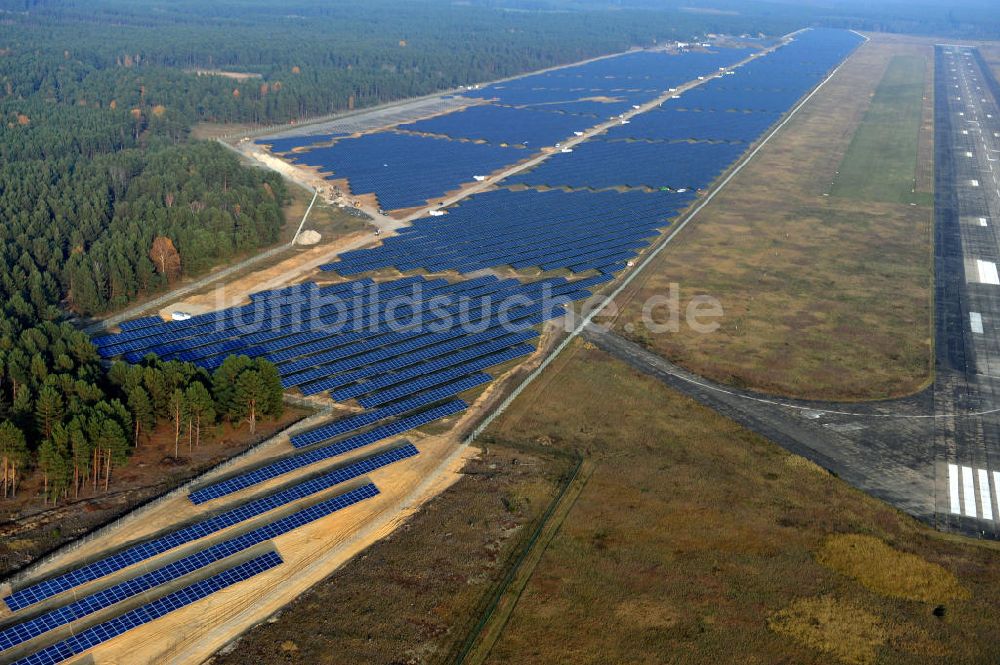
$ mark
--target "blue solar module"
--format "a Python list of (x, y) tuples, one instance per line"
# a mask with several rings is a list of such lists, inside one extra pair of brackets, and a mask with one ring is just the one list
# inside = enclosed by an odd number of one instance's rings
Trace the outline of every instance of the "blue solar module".
[(624, 242), (636, 249), (644, 245), (692, 200), (693, 193), (653, 192), (588, 192), (496, 190), (473, 196), (447, 209), (447, 215), (419, 219), (396, 236), (385, 240), (380, 247), (343, 253), (339, 261), (321, 267), (344, 274), (352, 274), (376, 268), (393, 266), (403, 270), (421, 266), (427, 269), (445, 268), (468, 272), (508, 264), (519, 269), (547, 262), (553, 269), (579, 263), (574, 256), (587, 253), (600, 246)]
[(507, 182), (530, 185), (567, 186), (578, 188), (608, 188), (620, 186), (683, 189), (705, 189), (732, 162), (744, 151), (745, 146), (726, 143), (652, 143), (640, 142), (628, 143), (594, 139), (575, 146), (573, 153), (557, 153), (531, 171), (513, 176)]
[(126, 568), (184, 544), (197, 540), (339, 483), (356, 477), (402, 458), (415, 455), (415, 449), (404, 447), (349, 464), (304, 483), (246, 503), (236, 508), (187, 526), (158, 538), (133, 546), (69, 572), (13, 592), (4, 599), (12, 611), (19, 610), (78, 586)]
[[(752, 53), (752, 49), (739, 48), (733, 49), (721, 48), (714, 52), (687, 52), (678, 54), (644, 51), (631, 53), (518, 78), (487, 86), (479, 90), (465, 92), (464, 96), (498, 100), (502, 104), (540, 108), (569, 104), (580, 104), (599, 98), (608, 98), (627, 107), (654, 99), (668, 89), (742, 60)], [(586, 112), (594, 112), (598, 110), (588, 105)], [(621, 111), (616, 109), (610, 115)]]
[(281, 564), (282, 560), (276, 552), (272, 551), (254, 558), (109, 620), (86, 629), (72, 636), (16, 661), (16, 665), (54, 665), (86, 651), (127, 631), (161, 617), (173, 611), (191, 604), (215, 592), (260, 574)]
[[(357, 502), (371, 495), (371, 490), (363, 487), (322, 502), (258, 528), (167, 564), (147, 573), (97, 592), (0, 632), (0, 650), (5, 650), (41, 635), (59, 626), (67, 624), (191, 573), (265, 541), (270, 540)], [(393, 461), (417, 454), (415, 448), (409, 446), (383, 455), (393, 455)], [(368, 466), (351, 477), (355, 477), (378, 467), (373, 460)]]
[(339, 141), (330, 148), (318, 148), (294, 155), (293, 161), (298, 164), (317, 167), (322, 171), (332, 173), (331, 178), (347, 178), (353, 194), (374, 193), (382, 207), (388, 210), (424, 205), (431, 199), (441, 196), (465, 183), (474, 182), (474, 175), (485, 175), (529, 157), (530, 153), (526, 150), (392, 132), (382, 132)]
[(280, 476), (295, 470), (386, 439), (436, 420), (460, 412), (468, 407), (462, 400), (455, 400), (414, 415), (406, 417), (338, 442), (297, 454), (198, 490), (198, 499), (203, 502), (230, 494)]
[(123, 330), (136, 330), (156, 324), (162, 323), (163, 319), (158, 316), (149, 316), (122, 322), (119, 327)]

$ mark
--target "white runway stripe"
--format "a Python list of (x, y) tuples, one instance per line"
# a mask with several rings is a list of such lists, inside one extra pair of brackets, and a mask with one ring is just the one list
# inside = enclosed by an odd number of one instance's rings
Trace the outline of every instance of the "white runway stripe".
[(979, 277), (979, 281), (983, 283), (990, 284), (1000, 285), (1000, 276), (998, 272), (996, 263), (990, 261), (978, 260), (976, 261)]
[(972, 468), (963, 465), (962, 470), (964, 512), (966, 516), (975, 517), (977, 516), (974, 480), (974, 476)]
[(957, 514), (961, 513), (960, 504), (958, 468), (956, 464), (949, 464), (948, 467), (950, 503), (950, 509), (953, 514)]
[(970, 312), (970, 324), (972, 332), (979, 334), (983, 334), (984, 330), (983, 326), (982, 317), (980, 313), (976, 312)]
[(989, 480), (989, 475), (987, 471), (983, 469), (978, 469), (978, 475), (981, 510), (983, 519), (992, 520), (993, 518), (992, 503)]
[(1000, 512), (1000, 472), (994, 470), (993, 475), (993, 486), (997, 501), (997, 508)]

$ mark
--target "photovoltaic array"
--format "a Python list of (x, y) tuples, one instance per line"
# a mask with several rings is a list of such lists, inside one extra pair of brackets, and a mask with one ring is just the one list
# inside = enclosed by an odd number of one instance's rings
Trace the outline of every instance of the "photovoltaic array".
[[(13, 626), (0, 632), (0, 652), (43, 634), (48, 631), (80, 619), (199, 570), (328, 515), (378, 493), (374, 485), (368, 484), (360, 488), (322, 502), (239, 536), (222, 542), (163, 566), (150, 572), (79, 599), (71, 603), (27, 621)], [(409, 454), (417, 454), (411, 445)]]
[(281, 564), (282, 560), (278, 554), (272, 551), (193, 584), (107, 621), (94, 626), (14, 662), (18, 665), (54, 665), (79, 654), (128, 631), (193, 603), (215, 592), (260, 574)]
[(651, 101), (671, 87), (745, 59), (753, 50), (742, 48), (720, 48), (712, 52), (638, 52), (511, 80), (465, 93), (480, 102), (468, 108), (353, 138), (335, 134), (258, 139), (255, 143), (267, 146), (293, 163), (317, 168), (331, 179), (346, 179), (353, 195), (375, 193), (381, 207), (388, 210), (420, 206), (467, 183), (528, 158), (546, 146), (552, 146), (636, 106)]
[[(467, 409), (461, 395), (491, 380), (486, 370), (532, 353), (538, 325), (565, 313), (567, 304), (587, 297), (620, 270), (854, 48), (862, 39), (852, 32), (816, 29), (798, 33), (791, 43), (667, 99), (662, 104), (550, 158), (486, 191), (416, 222), (376, 248), (347, 252), (323, 269), (353, 276), (384, 269), (469, 273), (500, 266), (588, 273), (572, 280), (562, 277), (525, 282), (490, 275), (453, 282), (414, 275), (382, 283), (366, 278), (324, 286), (309, 282), (253, 295), (249, 304), (175, 322), (149, 316), (122, 323), (119, 332), (94, 339), (101, 356), (138, 362), (148, 353), (216, 369), (230, 353), (266, 358), (275, 363), (284, 386), (309, 395), (325, 392), (337, 401), (355, 400), (363, 409), (291, 438), (291, 449), (282, 457), (195, 488), (188, 496), (195, 505), (229, 498), (227, 509), (12, 592), (3, 601), (16, 613), (46, 601), (46, 609), (0, 630), (0, 653), (52, 635), (47, 646), (16, 662), (42, 665), (68, 659), (120, 634), (281, 564), (277, 552), (258, 553), (273, 539), (379, 493), (366, 475), (418, 454), (413, 444), (397, 442), (401, 435)], [(531, 156), (539, 146), (551, 145), (691, 81), (750, 57), (752, 48), (677, 54), (638, 52), (517, 79), (467, 92), (472, 107), (356, 138), (338, 134), (262, 139), (274, 152), (349, 181), (353, 193), (373, 192), (387, 209), (420, 205), (466, 182)], [(96, 591), (84, 586), (112, 575), (123, 579)], [(148, 602), (115, 615), (114, 607), (140, 597)], [(184, 546), (183, 556), (162, 564), (156, 557)], [(229, 528), (231, 535), (200, 546), (199, 542)], [(72, 636), (51, 632), (74, 623)]]
[[(579, 191), (498, 190), (477, 194), (446, 209), (447, 214), (424, 217), (375, 248), (348, 252), (323, 268), (348, 276), (385, 268), (469, 272), (506, 265), (610, 274), (620, 270), (692, 201), (696, 191), (706, 189), (807, 92), (862, 41), (858, 35), (848, 31), (813, 29), (799, 34), (790, 43), (668, 99), (660, 105), (575, 146), (571, 152), (553, 154), (536, 167), (505, 179), (499, 184), (578, 189)], [(721, 50), (719, 54), (674, 55), (637, 53), (491, 86), (474, 94), (509, 104), (530, 104), (534, 111), (580, 88), (592, 94), (606, 74), (616, 87), (607, 89), (636, 104), (653, 99), (676, 85), (669, 67), (682, 67), (687, 81), (749, 56), (750, 51)], [(443, 124), (452, 114), (427, 121), (427, 126), (444, 133)], [(676, 58), (666, 70), (643, 74), (643, 67), (655, 68), (669, 58)]]
[(421, 269), (433, 272), (449, 270), (468, 273), (496, 266), (508, 265), (516, 269), (538, 267), (544, 270), (570, 269), (577, 273), (593, 270), (611, 274), (648, 243), (693, 197), (692, 193), (654, 192), (568, 192), (561, 190), (516, 192), (501, 189), (474, 196), (449, 209), (447, 215), (420, 219), (376, 248), (345, 252), (338, 261), (321, 267), (348, 276), (391, 266), (403, 271)]
[[(198, 600), (218, 590), (249, 578), (281, 563), (280, 557), (272, 551), (232, 565), (221, 573), (207, 575), (208, 566), (240, 556), (252, 555), (251, 549), (359, 502), (379, 494), (375, 485), (369, 482), (355, 488), (316, 502), (270, 522), (171, 562), (132, 578), (82, 597), (77, 592), (71, 602), (0, 631), (0, 651), (6, 651), (68, 624), (81, 621), (140, 595), (147, 598), (176, 580), (193, 580), (190, 584), (113, 618), (80, 631), (15, 662), (34, 663), (55, 663), (73, 656), (122, 633)], [(247, 509), (255, 503), (267, 503), (269, 508), (299, 498), (309, 497), (333, 485), (358, 476), (395, 461), (416, 455), (416, 449), (407, 445), (353, 464), (256, 502), (250, 502), (237, 510), (205, 521), (221, 520), (231, 527), (257, 512)], [(61, 591), (45, 583), (21, 590), (18, 603), (8, 596), (5, 600), (12, 609), (23, 607), (91, 580), (106, 576), (121, 569), (120, 562), (114, 556), (93, 563), (81, 577), (65, 575), (58, 579)], [(133, 548), (124, 552), (131, 563), (141, 562), (150, 553)], [(176, 533), (158, 540), (167, 541), (173, 536), (178, 536), (170, 547), (191, 539)], [(207, 535), (212, 529), (202, 528), (197, 537)], [(206, 527), (204, 522), (193, 526)]]

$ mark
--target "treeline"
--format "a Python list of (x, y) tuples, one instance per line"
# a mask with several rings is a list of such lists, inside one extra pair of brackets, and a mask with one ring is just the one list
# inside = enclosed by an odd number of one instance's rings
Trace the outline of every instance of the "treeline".
[(0, 113), (0, 187), (0, 295), (7, 301), (19, 295), (30, 303), (39, 319), (53, 319), (52, 307), (64, 300), (71, 309), (87, 315), (125, 307), (136, 295), (159, 289), (178, 274), (164, 274), (149, 257), (155, 237), (169, 237), (180, 257), (179, 274), (197, 274), (226, 259), (276, 241), (283, 221), (281, 206), (286, 193), (279, 175), (243, 168), (236, 158), (216, 143), (173, 144), (170, 125), (157, 123), (156, 115), (135, 117), (127, 112), (63, 107), (34, 100), (30, 103), (1, 103)]
[[(252, 433), (259, 419), (280, 417), (283, 410), (281, 382), (275, 367), (265, 360), (232, 355), (212, 375), (190, 363), (160, 360), (151, 355), (139, 364), (115, 363), (105, 375), (97, 363), (97, 353), (83, 334), (66, 325), (47, 324), (27, 336), (22, 345), (2, 353), (3, 377), (0, 405), (4, 419), (0, 424), (0, 462), (4, 498), (14, 495), (23, 476), (33, 470), (41, 475), (45, 500), (79, 496), (81, 491), (107, 491), (113, 469), (123, 465), (133, 450), (142, 445), (159, 423), (169, 423), (176, 458), (182, 445), (192, 450), (222, 419), (235, 423), (246, 421)], [(36, 352), (28, 357), (23, 349), (30, 348)]]

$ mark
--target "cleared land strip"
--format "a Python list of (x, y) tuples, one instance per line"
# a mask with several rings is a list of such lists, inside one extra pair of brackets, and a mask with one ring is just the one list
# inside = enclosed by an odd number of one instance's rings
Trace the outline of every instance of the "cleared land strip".
[(917, 168), (922, 106), (921, 100), (929, 86), (926, 74), (929, 59), (919, 55), (894, 55), (890, 61), (861, 124), (851, 140), (850, 146), (839, 167), (831, 195), (856, 200), (933, 205), (932, 192), (917, 190)]
[[(927, 204), (932, 187), (932, 169), (920, 169), (917, 178), (918, 205), (828, 196), (839, 166), (870, 106), (869, 101), (893, 57), (922, 58), (927, 69), (932, 66), (930, 42), (874, 39), (858, 49), (829, 81), (701, 213), (698, 224), (686, 227), (671, 248), (633, 283), (619, 302), (621, 313), (613, 324), (623, 334), (692, 371), (720, 383), (798, 397), (833, 399), (869, 399), (912, 393), (929, 383), (931, 359), (931, 206)], [(672, 284), (679, 290), (682, 323), (677, 331), (654, 334), (643, 321), (642, 310), (650, 297), (668, 295)], [(683, 324), (683, 309), (692, 298), (706, 295), (718, 299), (726, 312), (717, 331), (704, 335)], [(916, 67), (905, 68), (910, 81), (923, 76), (924, 88), (918, 150), (927, 155), (931, 139), (929, 74)], [(914, 174), (914, 152), (898, 152), (901, 172)], [(652, 312), (655, 323), (664, 323), (664, 308)], [(916, 113), (912, 94), (905, 112), (912, 119)]]

